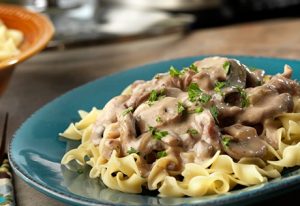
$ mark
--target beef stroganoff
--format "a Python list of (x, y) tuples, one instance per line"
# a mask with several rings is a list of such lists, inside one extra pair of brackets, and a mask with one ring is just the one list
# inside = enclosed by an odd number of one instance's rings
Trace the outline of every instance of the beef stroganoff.
[(255, 68), (249, 68), (236, 60), (222, 57), (210, 57), (195, 62), (184, 69), (180, 70), (171, 66), (168, 72), (159, 74), (149, 81), (138, 80), (131, 84), (122, 94), (111, 99), (102, 110), (94, 108), (89, 112), (79, 111), (81, 121), (71, 124), (60, 136), (82, 142), (78, 147), (67, 152), (60, 163), (67, 165), (72, 161), (76, 161), (79, 165), (91, 165), (90, 178), (100, 178), (107, 187), (117, 190), (130, 193), (141, 193), (143, 188), (150, 190), (158, 190), (161, 196), (200, 196), (212, 194), (222, 194), (228, 192), (237, 185), (249, 186), (263, 183), (269, 179), (279, 177), (284, 168), (300, 165), (300, 85), (295, 81), (290, 79), (292, 75), (292, 69), (285, 64), (283, 73), (272, 76), (265, 74), (263, 70)]

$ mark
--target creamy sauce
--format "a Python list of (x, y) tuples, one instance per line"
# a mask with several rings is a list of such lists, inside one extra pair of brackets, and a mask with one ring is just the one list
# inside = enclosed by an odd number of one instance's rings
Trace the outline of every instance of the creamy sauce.
[[(137, 153), (142, 157), (141, 170), (143, 175), (147, 176), (147, 168), (151, 168), (152, 163), (157, 159), (169, 154), (177, 160), (171, 164), (167, 167), (171, 170), (181, 171), (183, 165), (190, 162), (200, 162), (213, 156), (216, 151), (220, 150), (237, 160), (243, 157), (257, 157), (264, 158), (267, 151), (266, 142), (275, 148), (277, 147), (277, 141), (272, 132), (279, 127), (274, 121), (278, 115), (293, 110), (293, 97), (299, 96), (299, 85), (294, 81), (289, 79), (292, 73), (291, 67), (286, 66), (283, 74), (272, 76), (266, 76), (263, 70), (252, 71), (236, 60), (218, 57), (204, 59), (196, 62), (190, 67), (180, 72), (178, 70), (156, 75), (151, 81), (137, 81), (131, 85), (131, 95), (122, 95), (115, 97), (107, 103), (94, 126), (92, 137), (92, 141), (96, 145), (101, 143), (104, 157), (109, 159), (112, 151), (116, 150), (119, 156), (125, 156), (133, 152)], [(102, 138), (107, 135), (110, 138)]]

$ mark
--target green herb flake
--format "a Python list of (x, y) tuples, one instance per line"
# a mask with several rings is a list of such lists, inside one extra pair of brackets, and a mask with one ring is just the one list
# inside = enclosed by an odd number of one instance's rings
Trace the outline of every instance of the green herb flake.
[(157, 101), (158, 99), (158, 94), (156, 90), (152, 90), (149, 97), (148, 101), (151, 102)]
[(159, 100), (159, 99), (164, 97), (165, 90), (159, 90), (161, 91), (153, 90), (152, 90), (148, 99), (148, 105), (151, 106), (155, 101)]
[(247, 107), (250, 105), (249, 99), (245, 91), (244, 90), (241, 94), (241, 106), (242, 108)]
[(157, 152), (156, 156), (158, 159), (163, 157), (167, 156), (167, 152), (165, 151), (161, 151)]
[(202, 113), (204, 109), (203, 108), (199, 106), (200, 107), (195, 108), (194, 112), (197, 113)]
[(126, 115), (133, 112), (133, 107), (128, 107), (130, 108), (125, 109), (122, 113), (123, 116), (127, 116)]
[(156, 140), (160, 140), (164, 137), (168, 135), (168, 131), (157, 131), (154, 133), (154, 137)]
[(223, 136), (222, 137), (222, 142), (223, 146), (227, 148), (228, 147), (231, 140), (231, 137), (226, 135), (225, 135)]
[(226, 61), (225, 63), (224, 61), (223, 68), (225, 72), (225, 74), (228, 74), (230, 69), (230, 65), (231, 66), (229, 61)]
[(218, 124), (218, 116), (219, 112), (217, 107), (214, 105), (211, 107), (210, 108), (210, 112), (213, 117)]
[(181, 114), (186, 110), (186, 109), (182, 102), (178, 102), (177, 109), (178, 113)]
[(151, 126), (149, 126), (149, 131), (156, 140), (160, 140), (164, 137), (168, 135), (168, 131), (160, 131), (156, 128)]
[(247, 107), (251, 104), (250, 103), (248, 96), (246, 92), (243, 88), (237, 87), (238, 91), (239, 91), (241, 100), (240, 101), (240, 106), (243, 108)]
[(197, 73), (198, 71), (198, 69), (196, 65), (195, 64), (191, 64), (189, 67), (189, 69)]
[(156, 128), (154, 127), (150, 126), (149, 125), (148, 130), (153, 136), (156, 131)]
[(198, 134), (199, 134), (197, 130), (192, 128), (191, 128), (187, 130), (187, 134), (188, 133), (192, 136), (194, 136)]
[(135, 149), (132, 147), (129, 148), (131, 149), (128, 149), (127, 153), (130, 154), (134, 154), (132, 153), (139, 154), (139, 152)]
[(162, 121), (161, 117), (159, 116), (157, 117), (156, 118), (156, 122), (161, 123)]
[(216, 92), (222, 94), (221, 91), (221, 89), (225, 87), (226, 86), (226, 82), (216, 82), (214, 90)]
[(191, 102), (195, 102), (196, 101), (198, 97), (202, 92), (198, 85), (195, 83), (191, 83), (188, 88), (188, 93), (189, 99)]
[(211, 95), (204, 93), (201, 94), (199, 99), (201, 103), (205, 104), (210, 101), (210, 99), (213, 97)]
[(173, 77), (179, 77), (181, 74), (181, 72), (177, 69), (175, 67), (171, 66), (169, 70), (169, 74)]

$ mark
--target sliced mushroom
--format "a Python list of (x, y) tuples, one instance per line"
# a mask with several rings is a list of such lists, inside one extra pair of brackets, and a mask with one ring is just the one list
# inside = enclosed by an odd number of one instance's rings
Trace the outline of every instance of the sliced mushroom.
[(263, 81), (264, 73), (265, 73), (264, 71), (259, 69), (255, 69), (254, 71), (250, 71), (249, 69), (246, 69), (246, 75), (247, 73), (246, 82), (246, 87), (255, 87), (261, 85)]
[(237, 86), (245, 89), (246, 83), (247, 74), (245, 66), (241, 64), (240, 63), (239, 61), (231, 59), (229, 62), (230, 62), (230, 68), (228, 76), (227, 81), (230, 87), (231, 86)]
[[(239, 108), (240, 103), (238, 100), (238, 103), (234, 104), (230, 104), (230, 105), (222, 103), (220, 103), (218, 104), (219, 118), (218, 116), (219, 122), (219, 126), (223, 127), (226, 126), (232, 125), (235, 121), (234, 116), (235, 116), (242, 112), (243, 110), (240, 106)], [(239, 105), (237, 106), (229, 106), (231, 105)]]
[(237, 88), (230, 88), (230, 92), (229, 89), (226, 89), (224, 95), (224, 102), (231, 106), (238, 106), (238, 108), (241, 104), (241, 94), (238, 90)]
[(294, 105), (292, 96), (291, 95), (287, 93), (279, 94), (273, 93), (275, 94), (271, 94), (264, 96), (261, 97), (260, 101), (257, 102), (252, 106), (247, 107), (243, 112), (237, 115), (237, 121), (245, 124), (252, 125), (257, 124), (268, 118), (275, 117), (280, 114), (286, 112), (291, 112), (293, 109), (293, 105)]
[(228, 155), (237, 160), (241, 159), (243, 157), (258, 157), (262, 158), (266, 153), (267, 152), (267, 148), (263, 141), (258, 137), (255, 129), (251, 127), (245, 126), (240, 124), (236, 124), (229, 127), (224, 128), (224, 132), (228, 134), (229, 135), (223, 135), (222, 137), (222, 141), (223, 149)]

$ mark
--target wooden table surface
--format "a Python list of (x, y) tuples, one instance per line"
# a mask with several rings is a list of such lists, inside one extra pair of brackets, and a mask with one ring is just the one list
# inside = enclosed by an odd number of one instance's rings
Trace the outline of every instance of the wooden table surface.
[[(270, 20), (232, 25), (223, 27), (198, 30), (186, 35), (176, 34), (172, 35), (116, 44), (106, 45), (101, 45), (65, 51), (51, 51), (43, 52), (26, 62), (19, 65), (18, 66), (6, 91), (0, 100), (0, 112), (8, 111), (10, 115), (9, 129), (8, 133), (10, 137), (20, 125), (32, 113), (40, 107), (56, 97), (75, 87), (108, 74), (124, 70), (151, 62), (186, 56), (209, 54), (213, 55), (217, 54), (228, 55), (226, 54), (244, 55), (267, 56), (300, 59), (300, 18), (287, 18), (283, 19)], [(63, 204), (44, 195), (31, 188), (20, 179), (16, 177), (16, 186), (18, 202), (20, 206), (61, 206)]]

